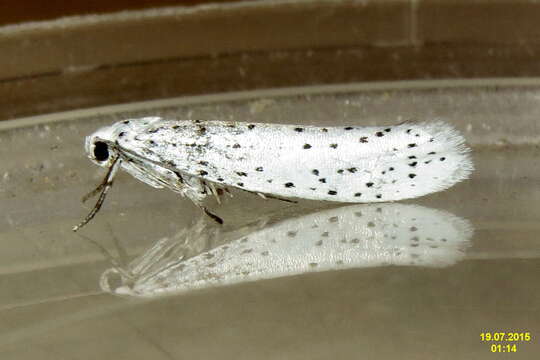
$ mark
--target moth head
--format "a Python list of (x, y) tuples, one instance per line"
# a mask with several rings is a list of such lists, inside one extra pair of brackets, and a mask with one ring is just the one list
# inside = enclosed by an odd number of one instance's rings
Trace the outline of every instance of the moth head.
[(86, 138), (85, 148), (87, 155), (91, 161), (100, 166), (105, 167), (110, 167), (115, 159), (117, 158), (117, 151), (114, 146), (115, 142), (113, 136), (103, 131), (101, 131), (105, 129), (101, 129)]
[(105, 167), (110, 167), (114, 161), (118, 156), (118, 140), (124, 136), (124, 138), (129, 137), (125, 134), (136, 134), (142, 132), (149, 126), (150, 126), (156, 122), (163, 120), (159, 117), (145, 117), (141, 118), (124, 120), (98, 130), (86, 138), (85, 150), (91, 161), (100, 166)]

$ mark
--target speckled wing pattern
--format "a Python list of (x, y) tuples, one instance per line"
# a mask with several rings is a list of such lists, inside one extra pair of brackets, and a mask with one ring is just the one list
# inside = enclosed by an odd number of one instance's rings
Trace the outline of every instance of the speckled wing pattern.
[(468, 177), (473, 168), (463, 137), (449, 125), (443, 122), (407, 123), (395, 126), (377, 127), (328, 127), (213, 121), (175, 121), (156, 118), (137, 131), (125, 133), (117, 139), (120, 147), (125, 151), (166, 167), (171, 170), (223, 186), (240, 188), (248, 191), (279, 196), (345, 202), (381, 202), (413, 198), (445, 189)]

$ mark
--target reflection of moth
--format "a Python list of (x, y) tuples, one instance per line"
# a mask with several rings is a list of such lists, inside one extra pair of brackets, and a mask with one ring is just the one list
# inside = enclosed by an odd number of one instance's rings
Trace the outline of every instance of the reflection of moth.
[(424, 123), (407, 123), (395, 126), (379, 127), (324, 127), (215, 121), (174, 121), (156, 117), (125, 120), (99, 130), (86, 139), (86, 151), (91, 161), (110, 170), (98, 191), (102, 190), (99, 200), (91, 213), (74, 231), (90, 220), (99, 209), (118, 169), (122, 168), (138, 179), (156, 188), (167, 188), (189, 198), (215, 220), (221, 223), (221, 219), (201, 204), (206, 195), (218, 196), (219, 192), (232, 187), (268, 196), (286, 197), (359, 203), (392, 201), (416, 197), (443, 190), (468, 177), (473, 168), (463, 137), (450, 126), (442, 122)]
[[(123, 284), (110, 292), (138, 296), (154, 296), (199, 288), (294, 275), (309, 272), (391, 265), (432, 266), (449, 266), (462, 258), (472, 232), (469, 222), (446, 212), (413, 205), (395, 204), (372, 204), (351, 206), (322, 211), (275, 224), (193, 256), (177, 249), (173, 252), (174, 244), (163, 240), (158, 243), (138, 260), (133, 262), (126, 271), (109, 270), (103, 275), (101, 283), (104, 290), (109, 290), (109, 276), (113, 273), (119, 273)], [(178, 240), (184, 249), (190, 242), (197, 243), (198, 238)], [(154, 261), (162, 265), (152, 267)]]

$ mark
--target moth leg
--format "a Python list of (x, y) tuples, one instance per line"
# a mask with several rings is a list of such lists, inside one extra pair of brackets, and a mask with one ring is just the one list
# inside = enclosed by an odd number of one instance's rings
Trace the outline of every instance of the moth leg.
[(262, 199), (267, 200), (268, 200), (268, 197), (266, 196), (262, 193), (257, 193), (257, 195), (259, 195)]
[(257, 194), (265, 199), (273, 199), (278, 200), (289, 203), (298, 203), (298, 201), (287, 199), (279, 197), (273, 195), (265, 194), (264, 195), (259, 193)]
[(222, 225), (224, 222), (222, 218), (216, 215), (211, 212), (204, 206), (200, 206), (204, 213), (218, 223), (218, 224)]
[(221, 204), (221, 201), (219, 195), (220, 195), (218, 191), (214, 185), (214, 184), (211, 183), (207, 184), (205, 183), (206, 186), (211, 194), (215, 197), (218, 204)]

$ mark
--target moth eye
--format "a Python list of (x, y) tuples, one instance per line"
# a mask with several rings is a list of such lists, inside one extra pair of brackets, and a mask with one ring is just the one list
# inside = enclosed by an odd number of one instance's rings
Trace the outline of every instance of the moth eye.
[(94, 156), (97, 161), (104, 161), (108, 159), (109, 155), (108, 147), (106, 143), (102, 142), (98, 142), (94, 143)]

